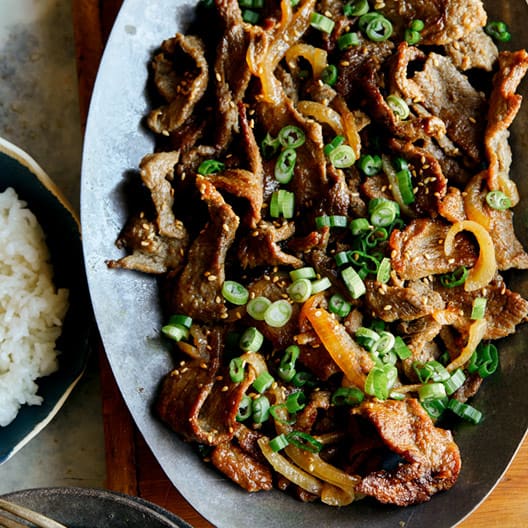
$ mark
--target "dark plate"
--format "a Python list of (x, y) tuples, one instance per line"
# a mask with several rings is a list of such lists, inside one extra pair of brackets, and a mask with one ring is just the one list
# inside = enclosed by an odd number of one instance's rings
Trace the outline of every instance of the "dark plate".
[(89, 334), (93, 327), (91, 311), (86, 284), (78, 217), (59, 190), (35, 161), (19, 148), (0, 138), (0, 191), (4, 191), (8, 186), (14, 188), (20, 199), (25, 200), (44, 230), (54, 269), (54, 280), (56, 287), (65, 287), (70, 289), (70, 307), (64, 321), (62, 334), (57, 343), (57, 348), (62, 352), (59, 358), (59, 369), (56, 373), (38, 380), (39, 389), (38, 394), (44, 398), (42, 405), (36, 406), (23, 406), (14, 421), (6, 427), (0, 427), (0, 464), (8, 459), (35, 436), (57, 413), (81, 376), (85, 368), (89, 352)]
[(193, 528), (173, 514), (149, 502), (136, 498), (105, 490), (67, 487), (65, 488), (42, 488), (19, 491), (2, 496), (3, 499), (8, 500), (41, 513), (72, 528)]
[[(146, 89), (148, 63), (154, 50), (162, 40), (185, 28), (192, 16), (194, 3), (180, 0), (128, 0), (120, 13), (105, 52), (94, 93), (86, 132), (82, 184), (82, 215), (87, 273), (98, 326), (115, 376), (133, 417), (169, 478), (192, 505), (215, 525), (223, 528), (325, 526), (340, 528), (368, 525), (373, 528), (444, 528), (455, 525), (477, 506), (491, 490), (505, 470), (524, 436), (528, 419), (528, 400), (526, 396), (528, 328), (524, 325), (517, 334), (501, 343), (502, 370), (487, 381), (473, 403), (484, 412), (485, 420), (478, 426), (460, 424), (453, 432), (462, 451), (463, 469), (455, 489), (434, 497), (429, 503), (405, 509), (381, 506), (365, 500), (345, 508), (337, 509), (319, 504), (302, 504), (279, 492), (247, 494), (202, 463), (193, 451), (153, 416), (152, 406), (160, 380), (172, 366), (168, 348), (159, 338), (161, 322), (155, 279), (136, 273), (106, 269), (105, 259), (120, 257), (114, 241), (127, 217), (124, 190), (127, 172), (136, 170), (142, 156), (153, 150), (153, 139), (142, 129), (141, 122), (148, 109)], [(528, 199), (528, 161), (527, 104), (513, 125), (512, 141), (514, 160), (512, 171), (524, 200)], [(514, 37), (508, 48), (515, 49), (523, 46), (524, 23), (528, 18), (528, 9), (524, 0), (486, 2), (491, 19), (503, 19), (510, 24)], [(524, 243), (528, 243), (528, 207), (516, 209), (517, 233)], [(528, 296), (527, 274), (519, 274), (507, 277), (513, 288)]]

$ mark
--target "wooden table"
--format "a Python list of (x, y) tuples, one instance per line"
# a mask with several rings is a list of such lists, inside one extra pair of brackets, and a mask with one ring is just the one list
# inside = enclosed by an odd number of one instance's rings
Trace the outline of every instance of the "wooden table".
[[(100, 351), (100, 361), (103, 392), (103, 410), (105, 431), (107, 474), (107, 488), (143, 498), (157, 504), (177, 514), (196, 528), (209, 528), (213, 526), (196, 512), (178, 492), (166, 477), (137, 429), (122, 399), (101, 346)], [(99, 63), (105, 43), (122, 0), (73, 0), (73, 15), (77, 55), (81, 114), (84, 125), (88, 109), (91, 92)], [(528, 439), (521, 447), (510, 467), (489, 497), (469, 518), (460, 524), (458, 528), (524, 528), (528, 526)]]

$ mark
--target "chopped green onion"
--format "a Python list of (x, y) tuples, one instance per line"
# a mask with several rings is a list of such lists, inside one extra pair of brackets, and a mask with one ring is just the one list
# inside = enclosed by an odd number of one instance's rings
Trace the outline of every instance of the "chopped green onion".
[(354, 150), (348, 145), (343, 144), (337, 147), (331, 151), (328, 155), (328, 157), (333, 166), (337, 168), (347, 168), (353, 165), (356, 160)]
[(278, 203), (280, 210), (282, 214), (285, 219), (293, 218), (294, 214), (294, 209), (295, 197), (293, 192), (287, 191), (282, 189), (278, 191)]
[[(372, 18), (364, 25), (365, 27), (364, 31), (367, 37), (371, 40), (375, 42), (380, 42), (385, 41), (389, 39), (393, 32), (393, 27), (391, 22), (381, 14), (376, 13), (378, 16)], [(360, 25), (361, 23), (361, 18), (368, 16), (371, 13), (368, 13), (360, 18)]]
[(353, 406), (357, 405), (363, 401), (364, 397), (364, 393), (359, 389), (355, 387), (340, 387), (332, 394), (331, 401), (332, 404), (338, 406), (348, 405), (349, 406)]
[(292, 313), (292, 306), (286, 299), (281, 299), (274, 302), (273, 301), (264, 314), (264, 320), (269, 326), (276, 327), (282, 327), (288, 322), (291, 317)]
[(306, 386), (310, 387), (315, 385), (315, 377), (311, 373), (303, 371), (297, 371), (291, 381), (294, 386), (300, 388)]
[(239, 383), (243, 381), (245, 376), (245, 373), (244, 369), (245, 365), (245, 361), (239, 357), (231, 359), (229, 366), (229, 374), (230, 378), (233, 383)]
[(393, 159), (392, 164), (396, 172), (402, 171), (403, 170), (407, 170), (409, 167), (408, 163), (405, 159), (400, 157), (397, 157)]
[(430, 381), (438, 382), (442, 382), (448, 380), (450, 376), (449, 372), (446, 369), (442, 364), (435, 360), (431, 360), (422, 365), (416, 362), (412, 365), (421, 383), (426, 383)]
[(382, 165), (382, 158), (378, 155), (371, 155), (370, 154), (361, 156), (358, 162), (359, 169), (367, 176), (372, 176), (380, 172)]
[(423, 384), (418, 390), (418, 394), (420, 401), (431, 400), (442, 398), (446, 396), (446, 390), (444, 384), (440, 382), (435, 382)]
[(335, 314), (341, 317), (346, 317), (350, 312), (353, 306), (340, 294), (335, 294), (331, 296), (329, 301), (328, 308), (330, 312)]
[(361, 16), (367, 13), (370, 9), (369, 5), (368, 0), (352, 0), (343, 6), (343, 12), (346, 16), (351, 17), (356, 17)]
[(450, 399), (447, 406), (448, 408), (460, 417), (474, 424), (478, 424), (482, 419), (482, 413), (475, 408), (468, 404), (462, 403), (455, 399)]
[(389, 95), (386, 100), (388, 105), (394, 113), (399, 119), (404, 120), (408, 118), (410, 114), (410, 110), (406, 102), (401, 97), (394, 95)]
[(192, 325), (192, 319), (190, 316), (179, 314), (173, 314), (169, 319), (168, 325), (176, 325), (178, 324), (183, 326), (188, 329), (190, 329)]
[(302, 278), (307, 279), (315, 279), (317, 275), (315, 269), (312, 267), (303, 267), (289, 272), (289, 275), (292, 281), (295, 281)]
[(274, 191), (272, 194), (270, 201), (269, 212), (270, 210), (270, 216), (274, 218), (278, 218), (281, 214), (281, 211), (279, 207), (278, 199), (279, 193), (278, 191)]
[(440, 283), (445, 287), (449, 288), (453, 288), (462, 285), (466, 280), (469, 274), (469, 270), (464, 266), (460, 266), (451, 273), (444, 274), (440, 276)]
[(295, 281), (287, 288), (287, 292), (292, 301), (300, 303), (307, 301), (312, 294), (312, 284), (310, 280), (301, 278)]
[(296, 151), (292, 148), (285, 148), (279, 155), (275, 164), (274, 171), (274, 176), (277, 181), (283, 184), (289, 183), (293, 177), (297, 156)]
[(262, 394), (272, 386), (275, 380), (268, 371), (264, 371), (256, 378), (252, 384), (252, 386), (258, 393)]
[(334, 86), (337, 81), (338, 77), (338, 70), (336, 66), (332, 64), (330, 64), (324, 68), (321, 74), (321, 80), (326, 84), (330, 86)]
[(252, 401), (252, 411), (253, 419), (254, 423), (262, 423), (266, 421), (269, 417), (270, 405), (269, 399), (265, 395), (261, 395)]
[(219, 161), (215, 160), (204, 160), (199, 166), (197, 172), (202, 175), (207, 175), (220, 172), (225, 169), (225, 164)]
[(507, 42), (511, 40), (511, 34), (506, 23), (502, 21), (491, 21), (485, 26), (485, 30), (487, 34), (491, 36), (495, 40), (501, 42)]
[(303, 450), (308, 451), (312, 453), (317, 453), (323, 448), (323, 444), (307, 433), (299, 431), (292, 431), (286, 435), (289, 442), (293, 445)]
[(328, 156), (330, 152), (345, 142), (345, 137), (340, 135), (336, 135), (332, 141), (324, 146), (323, 151), (326, 156)]
[(252, 413), (252, 399), (248, 395), (244, 395), (239, 406), (236, 418), (236, 420), (240, 422), (244, 421), (250, 417)]
[(352, 234), (356, 236), (371, 230), (371, 226), (369, 222), (366, 218), (356, 218), (351, 221), (349, 225), (350, 230)]
[(344, 215), (322, 215), (315, 218), (315, 224), (318, 229), (324, 227), (347, 227), (348, 218)]
[(244, 305), (248, 301), (249, 295), (249, 291), (241, 284), (235, 281), (229, 280), (225, 280), (222, 287), (222, 294), (225, 299), (229, 302), (236, 305)]
[(404, 204), (409, 205), (415, 201), (415, 197), (412, 184), (411, 175), (410, 170), (406, 169), (396, 173), (396, 176), (399, 190), (400, 190), (402, 200)]
[(413, 355), (411, 351), (404, 341), (400, 336), (396, 336), (394, 345), (393, 349), (396, 354), (401, 360), (407, 359)]
[(242, 333), (239, 344), (240, 348), (245, 351), (252, 352), (257, 352), (261, 347), (264, 341), (264, 337), (262, 333), (255, 327), (249, 327)]
[(355, 337), (358, 343), (365, 348), (370, 351), (374, 348), (376, 342), (380, 339), (380, 335), (374, 330), (370, 328), (361, 326), (357, 329), (355, 333)]
[(411, 22), (410, 27), (411, 30), (421, 32), (425, 27), (425, 23), (420, 19), (416, 19)]
[(496, 346), (490, 343), (486, 344), (480, 342), (470, 359), (467, 368), (468, 372), (471, 373), (477, 372), (483, 379), (493, 374), (497, 370), (499, 363), (499, 355)]
[(295, 364), (300, 354), (300, 348), (296, 345), (291, 345), (287, 347), (278, 367), (278, 373), (280, 378), (286, 382), (290, 382), (296, 374)]
[(379, 339), (375, 343), (373, 348), (373, 352), (377, 354), (385, 354), (392, 350), (394, 346), (395, 342), (395, 336), (391, 333), (386, 331), (382, 331), (379, 335)]
[(462, 369), (459, 368), (453, 373), (449, 379), (444, 382), (445, 387), (447, 395), (451, 395), (461, 387), (466, 379), (466, 377)]
[(376, 280), (380, 283), (385, 284), (389, 281), (391, 272), (391, 261), (389, 257), (384, 257), (381, 261), (378, 268), (376, 276)]
[(447, 407), (447, 398), (440, 398), (436, 399), (431, 399), (420, 402), (422, 406), (433, 420), (439, 419)]
[(323, 277), (320, 279), (312, 281), (311, 286), (311, 294), (314, 295), (317, 293), (321, 292), (326, 290), (332, 286), (332, 284), (328, 277)]
[(282, 128), (279, 133), (278, 136), (279, 141), (283, 147), (295, 149), (301, 146), (305, 143), (306, 137), (304, 131), (298, 127), (293, 125), (289, 125)]
[(484, 297), (476, 297), (473, 301), (471, 315), (471, 319), (475, 320), (482, 319), (484, 316), (486, 311), (487, 299)]
[(269, 410), (269, 413), (275, 421), (285, 425), (293, 425), (296, 421), (295, 416), (288, 417), (284, 417), (284, 413), (278, 411), (282, 410), (287, 412), (287, 408), (285, 402), (280, 404), (276, 404), (271, 406)]
[(379, 13), (380, 12), (372, 11), (373, 12), (368, 12), (360, 16), (358, 22), (359, 29), (363, 32), (365, 32), (367, 26), (371, 21), (384, 16)]
[(306, 405), (306, 397), (303, 391), (297, 391), (292, 393), (287, 397), (286, 402), (286, 407), (289, 413), (292, 414), (297, 412), (303, 409)]
[(278, 138), (273, 138), (269, 132), (268, 132), (264, 138), (261, 143), (261, 151), (263, 158), (268, 160), (272, 158), (276, 155), (280, 148), (280, 143)]
[(264, 320), (264, 313), (271, 303), (271, 301), (265, 297), (261, 296), (257, 296), (249, 301), (246, 306), (246, 310), (249, 315), (254, 319), (259, 321)]
[(181, 324), (167, 324), (162, 327), (161, 331), (163, 335), (175, 341), (181, 341), (182, 339), (186, 339), (189, 335), (189, 329)]
[(389, 396), (390, 390), (394, 385), (397, 378), (398, 372), (395, 366), (390, 364), (379, 367), (377, 366), (370, 370), (365, 381), (365, 392), (381, 400), (386, 400)]
[(336, 263), (339, 267), (345, 264), (351, 263), (350, 256), (350, 252), (348, 251), (341, 251), (337, 253), (336, 253), (334, 257), (334, 259)]
[(410, 29), (405, 29), (404, 34), (404, 40), (410, 45), (415, 45), (419, 43), (421, 39), (421, 35), (418, 31)]
[(242, 17), (243, 21), (248, 23), (251, 24), (255, 24), (259, 21), (260, 17), (259, 13), (253, 10), (249, 9), (244, 9), (242, 12)]
[(385, 227), (392, 224), (400, 213), (399, 207), (397, 202), (383, 198), (377, 198), (370, 201), (369, 205), (370, 223), (376, 227)]
[(273, 452), (277, 452), (281, 450), (289, 445), (289, 441), (284, 433), (280, 434), (269, 441), (269, 446), (272, 450)]
[(333, 20), (326, 16), (316, 12), (312, 12), (310, 18), (310, 25), (314, 28), (325, 33), (330, 34), (333, 30), (335, 23)]
[(353, 299), (357, 299), (366, 293), (366, 288), (365, 284), (361, 278), (351, 265), (350, 267), (343, 269), (341, 273), (342, 278)]
[(489, 206), (493, 209), (501, 211), (504, 210), (509, 209), (512, 205), (511, 199), (502, 191), (491, 191), (486, 194), (486, 201)]
[(344, 51), (352, 47), (360, 45), (359, 35), (355, 32), (349, 32), (343, 34), (337, 39), (337, 43), (339, 50)]

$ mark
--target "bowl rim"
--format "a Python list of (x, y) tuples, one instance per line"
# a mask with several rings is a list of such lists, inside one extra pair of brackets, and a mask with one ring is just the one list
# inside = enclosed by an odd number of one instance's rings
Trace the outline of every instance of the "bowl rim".
[[(0, 152), (13, 159), (23, 166), (52, 194), (71, 216), (74, 221), (81, 237), (80, 221), (79, 216), (60, 189), (34, 158), (21, 148), (0, 136)], [(79, 374), (72, 380), (63, 393), (50, 410), (48, 414), (34, 426), (30, 432), (23, 437), (20, 441), (13, 445), (7, 453), (0, 457), (0, 465), (6, 462), (19, 451), (24, 447), (46, 427), (58, 413), (83, 375), (86, 369), (86, 363)]]

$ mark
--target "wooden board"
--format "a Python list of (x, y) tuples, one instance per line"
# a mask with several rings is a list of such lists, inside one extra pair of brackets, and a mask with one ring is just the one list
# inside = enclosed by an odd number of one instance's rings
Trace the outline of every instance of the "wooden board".
[[(101, 346), (100, 347), (100, 363), (103, 392), (103, 413), (105, 432), (107, 477), (107, 488), (149, 500), (175, 513), (196, 528), (209, 528), (213, 526), (197, 513), (178, 492), (164, 474), (141, 435), (137, 430), (120, 394)], [(83, 125), (85, 122), (91, 93), (103, 47), (122, 0), (73, 0), (73, 16), (77, 57), (81, 116)], [(498, 485), (482, 505), (468, 518), (460, 524), (459, 528), (525, 528), (528, 523), (528, 440), (526, 440)]]

